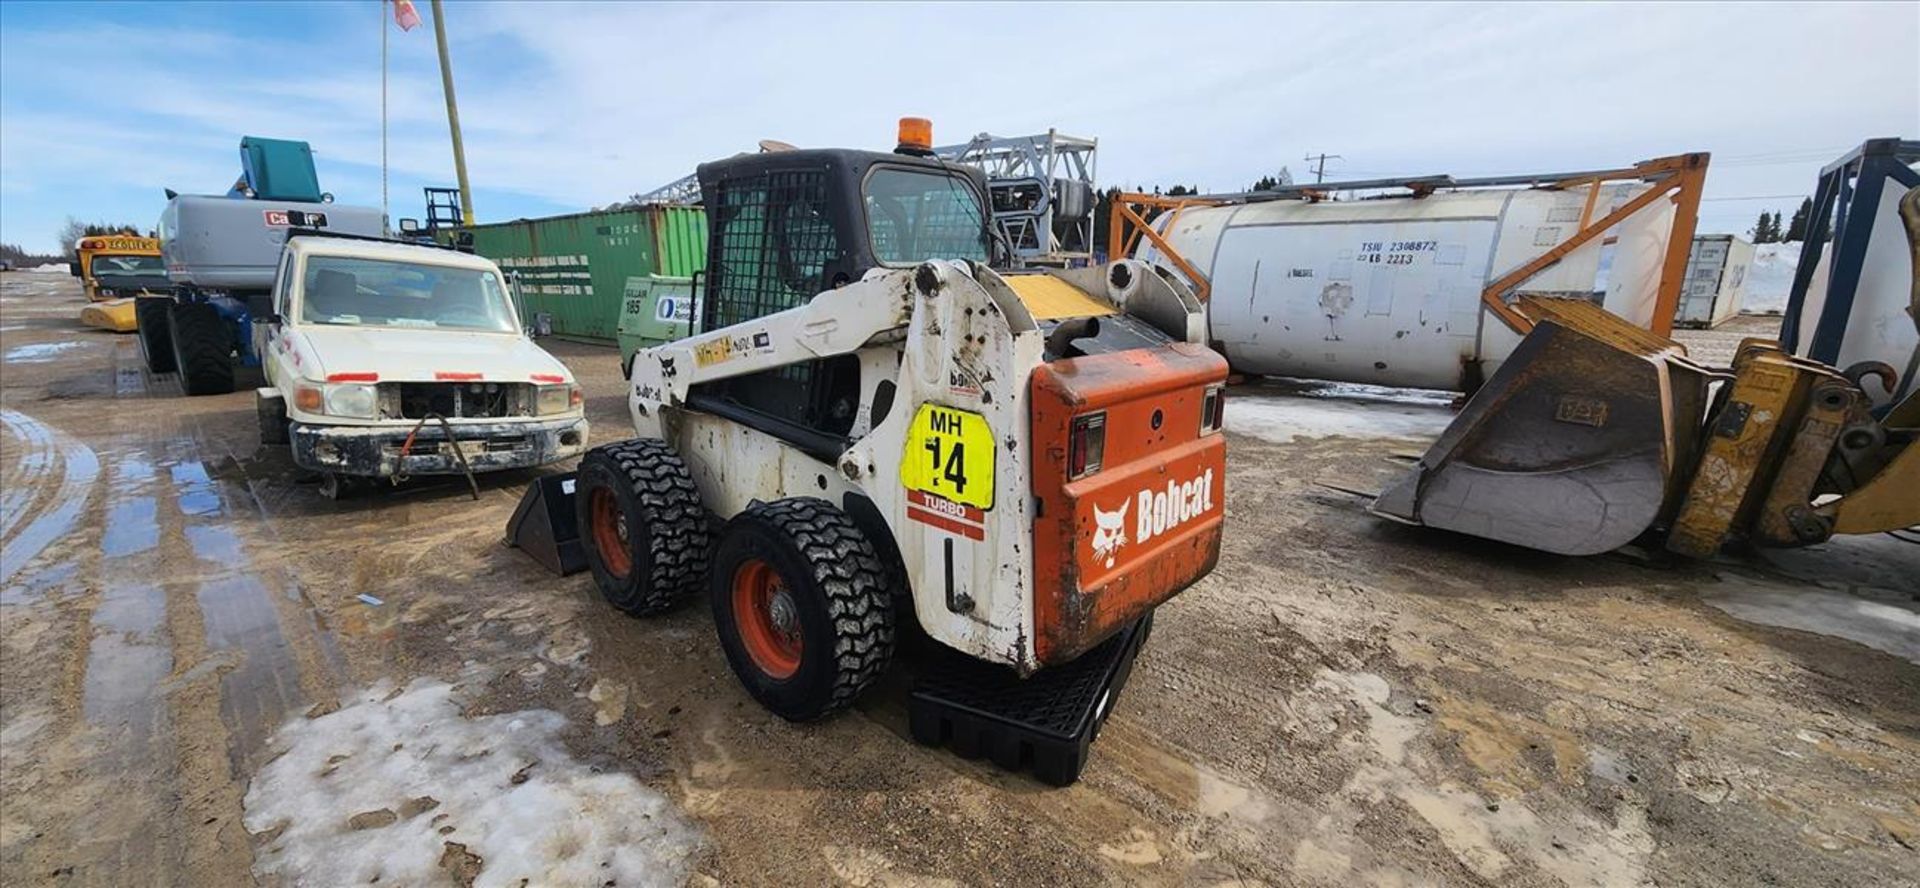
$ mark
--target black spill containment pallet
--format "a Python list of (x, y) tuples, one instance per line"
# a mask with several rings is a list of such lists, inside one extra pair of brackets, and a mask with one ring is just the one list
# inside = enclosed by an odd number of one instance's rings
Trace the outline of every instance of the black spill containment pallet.
[(1151, 613), (1110, 640), (1073, 661), (1021, 679), (1013, 670), (948, 651), (930, 658), (920, 669), (908, 702), (913, 737), (922, 744), (947, 747), (965, 758), (986, 758), (1014, 772), (1029, 769), (1041, 781), (1061, 787), (1076, 782), (1089, 757), (1090, 746), (1117, 699), (1151, 627)]

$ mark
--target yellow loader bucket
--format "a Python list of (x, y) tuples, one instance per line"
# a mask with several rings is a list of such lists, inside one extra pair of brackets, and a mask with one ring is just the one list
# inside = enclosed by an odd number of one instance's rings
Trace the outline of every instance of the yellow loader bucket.
[(133, 298), (119, 298), (89, 304), (80, 312), (80, 319), (83, 324), (117, 333), (127, 333), (136, 331), (136, 323)]
[(1713, 374), (1686, 358), (1683, 346), (1632, 325), (1585, 300), (1525, 297), (1519, 308), (1536, 322), (1533, 329), (1411, 471), (1377, 497), (1371, 511), (1386, 517), (1568, 555), (1593, 555), (1623, 546), (1663, 521), (1668, 502), (1676, 502), (1697, 452)]

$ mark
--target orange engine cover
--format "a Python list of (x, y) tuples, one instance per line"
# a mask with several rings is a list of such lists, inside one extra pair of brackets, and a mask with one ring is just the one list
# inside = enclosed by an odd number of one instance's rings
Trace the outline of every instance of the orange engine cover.
[[(1204, 346), (1178, 343), (1167, 346), (1069, 358), (1043, 365), (1031, 377), (1031, 400), (1036, 508), (1034, 524), (1036, 658), (1044, 665), (1062, 663), (1088, 650), (1211, 571), (1220, 553), (1224, 512), (1225, 443), (1218, 431), (1202, 434), (1203, 408), (1207, 387), (1225, 382), (1226, 360)], [(1101, 468), (1079, 479), (1068, 480), (1070, 433), (1075, 416), (1105, 413), (1105, 443)]]

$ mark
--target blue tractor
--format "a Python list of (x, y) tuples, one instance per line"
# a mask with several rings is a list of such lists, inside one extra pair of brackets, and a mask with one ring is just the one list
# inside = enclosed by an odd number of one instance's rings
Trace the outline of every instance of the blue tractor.
[(320, 188), (308, 143), (248, 136), (240, 144), (243, 174), (225, 195), (183, 195), (167, 190), (168, 202), (158, 226), (171, 293), (160, 296), (143, 296), (135, 303), (138, 337), (148, 370), (158, 373), (178, 371), (183, 391), (190, 396), (233, 392), (236, 366), (259, 367), (252, 329), (255, 319), (264, 321), (273, 314), (272, 295), (279, 273), (282, 249), (291, 230), (305, 229), (372, 237), (382, 237), (385, 223), (378, 208), (339, 206)]

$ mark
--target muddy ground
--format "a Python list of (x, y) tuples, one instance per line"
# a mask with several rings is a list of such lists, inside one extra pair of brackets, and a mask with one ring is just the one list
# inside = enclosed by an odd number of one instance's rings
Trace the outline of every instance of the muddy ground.
[[(7, 884), (168, 885), (431, 883), (822, 885), (1555, 885), (1920, 885), (1920, 548), (1880, 536), (1691, 565), (1621, 555), (1571, 560), (1381, 522), (1318, 482), (1379, 486), (1390, 454), (1416, 448), (1447, 421), (1443, 403), (1267, 383), (1237, 388), (1231, 399), (1227, 546), (1217, 572), (1167, 606), (1080, 784), (1057, 790), (910, 742), (899, 679), (826, 724), (792, 727), (758, 709), (733, 682), (702, 605), (641, 622), (602, 604), (586, 575), (557, 580), (499, 540), (530, 472), (485, 478), (475, 503), (461, 482), (416, 483), (339, 503), (323, 500), (282, 453), (259, 446), (250, 394), (185, 399), (171, 377), (144, 374), (133, 338), (79, 329), (77, 289), (61, 274), (0, 274), (0, 527), (0, 880)], [(553, 343), (586, 384), (596, 442), (622, 437), (625, 407), (611, 350)]]

